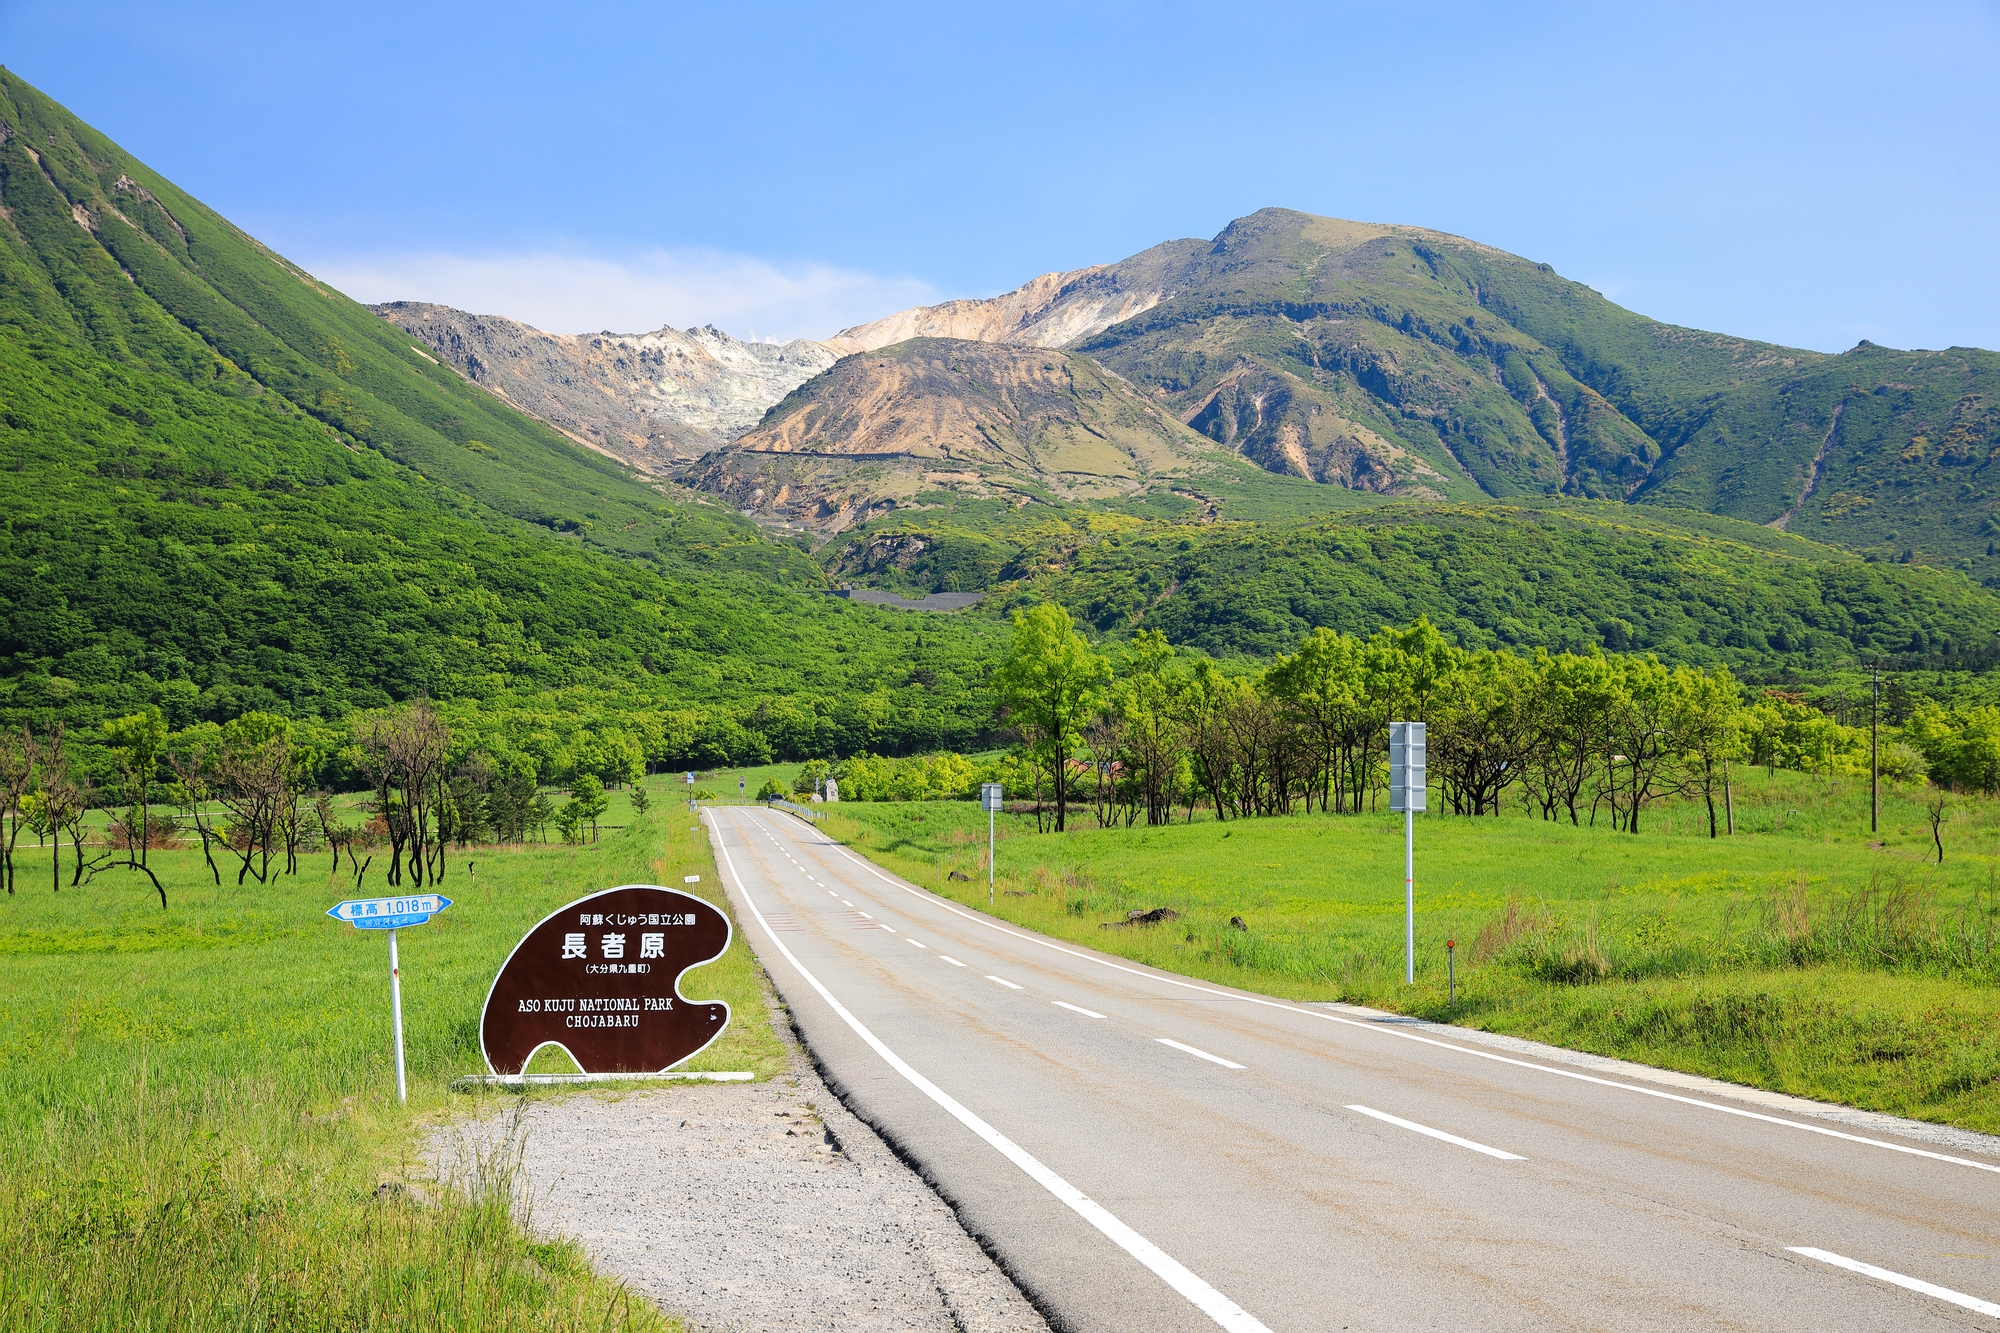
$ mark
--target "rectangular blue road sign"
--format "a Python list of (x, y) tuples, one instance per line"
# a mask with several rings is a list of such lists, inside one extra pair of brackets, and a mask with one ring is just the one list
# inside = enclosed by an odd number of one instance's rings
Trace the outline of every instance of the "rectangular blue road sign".
[(362, 929), (397, 929), (426, 923), (431, 916), (450, 906), (452, 900), (437, 894), (418, 894), (406, 896), (341, 902), (328, 911), (328, 915)]

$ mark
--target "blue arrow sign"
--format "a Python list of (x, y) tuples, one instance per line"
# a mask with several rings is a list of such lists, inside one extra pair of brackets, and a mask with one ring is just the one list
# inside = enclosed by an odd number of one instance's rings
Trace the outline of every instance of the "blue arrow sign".
[(328, 910), (327, 915), (362, 929), (390, 930), (425, 924), (433, 914), (439, 913), (452, 904), (452, 900), (437, 894), (420, 894), (400, 897), (344, 901)]

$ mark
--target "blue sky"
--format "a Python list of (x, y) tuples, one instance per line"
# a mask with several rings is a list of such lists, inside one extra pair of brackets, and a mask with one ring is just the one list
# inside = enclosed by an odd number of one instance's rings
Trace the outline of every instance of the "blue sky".
[(566, 331), (712, 322), (739, 334), (814, 336), (924, 300), (999, 293), (1041, 272), (1115, 260), (1170, 237), (1214, 235), (1231, 219), (1267, 205), (1455, 232), (1547, 263), (1652, 317), (1828, 351), (1868, 338), (1897, 347), (2000, 344), (2000, 0), (1891, 5), (879, 4), (866, 7), (624, 4), (68, 4), (0, 2), (0, 60), (254, 235), (362, 299), (435, 299)]

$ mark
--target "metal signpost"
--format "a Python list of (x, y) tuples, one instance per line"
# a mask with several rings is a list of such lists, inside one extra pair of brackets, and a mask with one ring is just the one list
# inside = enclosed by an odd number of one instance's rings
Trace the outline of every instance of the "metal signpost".
[(1425, 724), (1417, 722), (1390, 722), (1390, 785), (1391, 811), (1405, 813), (1406, 835), (1406, 984), (1414, 984), (1414, 894), (1413, 815), (1426, 810)]
[(403, 1029), (400, 999), (400, 975), (396, 931), (401, 928), (426, 924), (430, 918), (451, 905), (451, 900), (437, 894), (419, 894), (401, 897), (343, 901), (327, 911), (328, 915), (361, 929), (386, 931), (388, 938), (397, 1097), (400, 1103), (407, 1103)]
[(993, 907), (994, 887), (994, 847), (995, 841), (994, 826), (996, 813), (1001, 809), (1003, 798), (1003, 787), (999, 782), (981, 784), (981, 805), (983, 810), (989, 814), (989, 908)]

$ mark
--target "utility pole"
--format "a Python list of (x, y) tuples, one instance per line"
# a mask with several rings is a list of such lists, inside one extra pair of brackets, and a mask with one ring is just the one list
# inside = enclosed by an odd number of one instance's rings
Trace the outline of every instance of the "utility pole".
[(1390, 722), (1390, 783), (1391, 811), (1405, 813), (1406, 851), (1406, 984), (1414, 984), (1414, 886), (1413, 813), (1426, 810), (1426, 789), (1425, 724), (1418, 722)]
[(1872, 663), (1871, 738), (1871, 834), (1879, 832), (1879, 761), (1878, 738), (1880, 685), (1879, 680), (1879, 657)]

